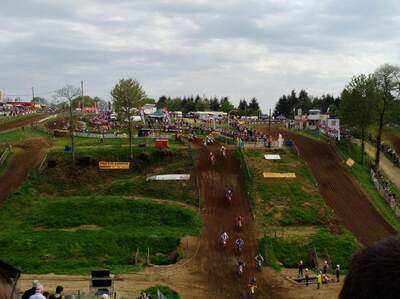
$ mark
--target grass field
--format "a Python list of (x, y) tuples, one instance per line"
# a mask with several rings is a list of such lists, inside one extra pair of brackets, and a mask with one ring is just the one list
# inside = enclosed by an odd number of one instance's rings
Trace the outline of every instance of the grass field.
[(96, 145), (82, 138), (87, 145), (77, 148), (77, 165), (72, 167), (69, 153), (65, 153), (60, 147), (53, 148), (48, 155), (49, 166), (42, 171), (33, 170), (20, 188), (7, 199), (0, 216), (0, 259), (10, 263), (26, 273), (86, 274), (93, 268), (109, 268), (115, 273), (132, 272), (141, 268), (132, 264), (135, 251), (139, 249), (143, 259), (149, 248), (151, 262), (155, 264), (167, 264), (176, 262), (180, 257), (178, 249), (180, 239), (186, 235), (197, 235), (201, 228), (201, 220), (196, 207), (198, 202), (196, 194), (195, 180), (184, 182), (148, 182), (144, 179), (149, 175), (169, 173), (191, 173), (193, 165), (191, 158), (187, 150), (175, 147), (167, 150), (158, 150), (154, 148), (135, 148), (133, 166), (130, 170), (104, 171), (98, 170), (98, 161), (128, 161), (129, 149), (126, 145)]
[[(104, 147), (86, 147), (77, 149), (78, 164), (74, 169), (71, 165), (70, 154), (55, 150), (49, 153), (48, 158), (49, 164), (55, 164), (45, 169), (42, 174), (33, 174), (29, 179), (32, 185), (35, 185), (37, 194), (44, 195), (70, 196), (95, 194), (104, 195), (140, 196), (178, 201), (193, 205), (197, 205), (196, 188), (194, 179), (187, 181), (146, 181), (146, 177), (152, 175), (176, 173), (191, 173), (193, 165), (187, 150), (176, 149), (164, 150), (157, 150), (153, 148), (135, 148), (133, 165), (130, 170), (102, 171), (98, 169), (98, 161), (128, 161), (129, 148), (125, 147)], [(79, 164), (82, 158), (85, 165)]]
[(15, 121), (27, 119), (38, 116), (39, 114), (34, 113), (34, 114), (23, 115), (7, 116), (0, 116), (0, 125), (1, 125), (13, 122)]
[[(394, 212), (390, 207), (384, 200), (377, 190), (374, 184), (371, 179), (370, 174), (370, 168), (367, 162), (361, 164), (360, 150), (361, 152), (360, 146), (355, 144), (348, 140), (344, 140), (338, 143), (338, 148), (344, 157), (349, 157), (353, 159), (356, 163), (350, 170), (353, 175), (362, 187), (364, 191), (368, 194), (371, 199), (373, 204), (382, 215), (398, 230), (400, 230), (400, 219), (396, 216)], [(396, 193), (396, 198), (400, 198), (400, 191), (396, 189), (395, 185), (391, 185), (392, 189)]]
[[(260, 250), (265, 256), (266, 264), (278, 269), (282, 266), (287, 267), (295, 267), (300, 259), (304, 261), (307, 267), (312, 267), (310, 252), (314, 247), (320, 252), (328, 251), (333, 263), (339, 264), (346, 269), (351, 256), (360, 246), (353, 235), (343, 227), (335, 225), (334, 213), (327, 205), (319, 192), (315, 179), (307, 165), (297, 155), (292, 148), (274, 151), (281, 155), (282, 160), (270, 161), (263, 159), (263, 151), (247, 150), (244, 155), (251, 174), (247, 179), (247, 190), (252, 198), (256, 219), (264, 236), (260, 241)], [(290, 172), (296, 172), (297, 179), (265, 179), (261, 176), (263, 171)]]
[(39, 131), (29, 126), (23, 128), (18, 128), (3, 132), (0, 133), (0, 144), (5, 144), (19, 142), (30, 138), (43, 137), (48, 137), (50, 136), (46, 133), (41, 131)]
[(171, 205), (161, 204), (150, 200), (126, 198), (111, 196), (44, 197), (37, 197), (29, 194), (29, 185), (25, 185), (21, 190), (11, 197), (3, 208), (3, 212), (0, 218), (0, 259), (12, 264), (20, 269), (25, 273), (47, 273), (84, 274), (95, 268), (110, 268), (114, 273), (131, 272), (138, 269), (133, 264), (133, 257), (138, 248), (143, 255), (149, 247), (151, 257), (151, 262), (157, 264), (166, 264), (175, 262), (179, 255), (173, 254), (179, 244), (182, 237), (186, 235), (194, 235), (199, 233), (201, 221), (197, 213), (192, 210)]

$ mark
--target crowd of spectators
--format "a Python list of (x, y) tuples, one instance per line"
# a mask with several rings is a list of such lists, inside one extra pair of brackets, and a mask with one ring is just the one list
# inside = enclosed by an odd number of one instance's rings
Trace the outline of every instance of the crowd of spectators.
[(43, 286), (38, 280), (34, 280), (32, 283), (32, 287), (24, 292), (22, 299), (64, 299), (63, 291), (63, 287), (61, 286), (57, 286), (55, 291), (56, 292), (51, 294), (50, 292), (46, 291), (45, 291)]
[(398, 153), (388, 144), (382, 143), (381, 148), (382, 150), (386, 155), (396, 166), (400, 167), (400, 157)]
[(392, 209), (396, 209), (396, 196), (393, 191), (392, 191), (389, 183), (382, 175), (379, 171), (374, 171), (376, 170), (371, 169), (371, 177), (375, 185), (378, 190), (383, 196), (386, 202), (389, 204)]

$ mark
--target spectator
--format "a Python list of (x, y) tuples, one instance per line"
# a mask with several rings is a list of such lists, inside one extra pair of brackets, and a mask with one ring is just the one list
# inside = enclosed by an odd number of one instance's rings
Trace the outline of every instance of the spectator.
[(301, 259), (298, 265), (298, 274), (299, 278), (302, 278), (303, 277), (303, 273), (304, 265), (302, 260)]
[(309, 271), (307, 267), (305, 270), (304, 278), (305, 276), (306, 286), (310, 285), (309, 284)]
[(28, 299), (33, 295), (36, 293), (36, 289), (39, 284), (39, 281), (37, 280), (33, 280), (32, 284), (32, 288), (29, 289), (25, 291), (22, 297), (22, 299)]
[(327, 260), (324, 261), (323, 270), (323, 274), (327, 274), (328, 264)]
[(63, 292), (63, 288), (62, 286), (58, 286), (57, 285), (55, 294), (50, 296), (50, 299), (64, 299), (64, 295), (62, 294)]
[(336, 282), (339, 282), (340, 280), (340, 265), (337, 265), (336, 267), (335, 274), (336, 278)]
[(29, 297), (29, 299), (46, 299), (46, 297), (42, 294), (43, 292), (43, 286), (39, 284), (38, 284), (36, 288), (35, 294)]
[(338, 299), (360, 299), (379, 298), (392, 299), (399, 298), (400, 288), (400, 237), (390, 237), (376, 243), (369, 247), (360, 251), (354, 255), (350, 264), (349, 271), (345, 279), (343, 287)]
[(322, 275), (321, 271), (317, 274), (316, 278), (317, 282), (317, 289), (320, 289), (320, 286), (322, 282)]

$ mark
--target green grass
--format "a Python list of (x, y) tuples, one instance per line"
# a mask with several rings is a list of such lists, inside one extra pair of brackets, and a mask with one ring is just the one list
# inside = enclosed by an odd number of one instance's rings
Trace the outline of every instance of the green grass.
[[(255, 150), (246, 150), (245, 153), (246, 160), (249, 165), (252, 181), (247, 180), (249, 193), (255, 202), (265, 211), (264, 218), (264, 224), (268, 226), (273, 225), (308, 225), (323, 224), (329, 222), (332, 215), (332, 211), (326, 204), (316, 187), (316, 182), (305, 162), (299, 160), (293, 150), (282, 151), (280, 152), (282, 160), (274, 161), (268, 161), (263, 159), (263, 153)], [(295, 172), (297, 177), (295, 180), (276, 179), (263, 179), (262, 174), (266, 170), (281, 172)]]
[(74, 170), (71, 166), (69, 154), (53, 151), (48, 156), (48, 161), (53, 161), (58, 165), (46, 168), (43, 173), (33, 173), (29, 179), (36, 189), (38, 195), (50, 195), (65, 196), (88, 195), (94, 194), (103, 195), (138, 196), (172, 200), (197, 205), (196, 188), (194, 177), (191, 181), (146, 181), (146, 177), (152, 175), (176, 173), (191, 173), (193, 165), (187, 150), (172, 149), (168, 150), (157, 150), (153, 148), (134, 148), (134, 161), (130, 170), (114, 170), (102, 171), (98, 169), (98, 160), (113, 161), (128, 161), (129, 148), (109, 147), (89, 147), (77, 149), (78, 164), (80, 158), (85, 157), (90, 158), (90, 165), (82, 166), (77, 165)]
[[(242, 164), (247, 163), (251, 175), (246, 177), (246, 185), (248, 189), (248, 193), (254, 202), (254, 212), (262, 231), (266, 235), (259, 241), (259, 249), (265, 260), (265, 264), (278, 270), (282, 267), (296, 267), (300, 260), (304, 260), (307, 266), (311, 267), (310, 252), (315, 247), (319, 253), (327, 251), (331, 258), (333, 263), (339, 264), (346, 270), (351, 256), (360, 246), (354, 236), (348, 231), (334, 224), (334, 214), (319, 192), (316, 181), (306, 163), (298, 157), (293, 148), (285, 148), (271, 152), (281, 155), (281, 160), (268, 161), (263, 158), (265, 151), (253, 150), (245, 150)], [(266, 171), (277, 172), (296, 172), (296, 179), (265, 179), (261, 174)], [(335, 228), (335, 233), (331, 232), (327, 228)]]
[(318, 130), (312, 130), (306, 129), (304, 130), (295, 130), (296, 133), (315, 140), (324, 141), (329, 141), (330, 139), (328, 136), (322, 133)]
[(150, 297), (151, 298), (157, 298), (157, 290), (159, 289), (164, 296), (168, 299), (179, 299), (181, 298), (179, 294), (177, 292), (170, 288), (166, 286), (160, 285), (155, 285), (145, 290), (145, 291)]
[(0, 133), (0, 144), (5, 144), (19, 142), (30, 138), (43, 137), (48, 137), (50, 136), (46, 133), (41, 131), (39, 131), (29, 126), (26, 126), (28, 127), (14, 129), (3, 132)]
[(301, 259), (303, 260), (306, 266), (310, 268), (314, 266), (310, 254), (314, 247), (319, 254), (327, 251), (331, 259), (333, 265), (340, 264), (342, 269), (348, 269), (349, 262), (353, 253), (360, 249), (360, 245), (353, 235), (349, 231), (345, 230), (340, 234), (334, 234), (322, 228), (308, 238), (287, 238), (266, 236), (260, 240), (260, 251), (265, 258), (266, 264), (276, 269), (280, 269), (280, 264), (289, 268), (295, 268)]
[[(371, 179), (370, 174), (370, 168), (367, 162), (361, 165), (360, 152), (360, 146), (352, 143), (348, 140), (343, 140), (338, 143), (338, 148), (345, 157), (350, 157), (356, 162), (350, 170), (352, 174), (362, 187), (363, 189), (368, 195), (376, 209), (381, 213), (388, 222), (396, 228), (396, 230), (400, 230), (400, 220), (395, 214), (395, 213), (386, 202), (379, 193)], [(400, 198), (400, 193), (392, 183), (392, 189), (395, 193), (397, 198)]]
[[(201, 222), (198, 214), (191, 210), (171, 205), (162, 204), (149, 200), (124, 198), (113, 196), (42, 197), (31, 195), (29, 190), (32, 186), (26, 184), (22, 189), (11, 197), (3, 208), (3, 212), (0, 216), (0, 258), (5, 261), (19, 268), (26, 273), (50, 273), (83, 274), (94, 268), (109, 268), (115, 273), (137, 270), (132, 264), (132, 257), (138, 247), (143, 254), (150, 248), (152, 262), (158, 264), (167, 264), (175, 261), (170, 253), (176, 250), (181, 238), (186, 235), (195, 235), (199, 233)], [(85, 225), (89, 225), (96, 229), (85, 229)]]
[(7, 116), (0, 116), (0, 125), (2, 125), (10, 123), (21, 120), (28, 119), (29, 119), (37, 116), (41, 114), (38, 114), (34, 113), (34, 114), (23, 115)]

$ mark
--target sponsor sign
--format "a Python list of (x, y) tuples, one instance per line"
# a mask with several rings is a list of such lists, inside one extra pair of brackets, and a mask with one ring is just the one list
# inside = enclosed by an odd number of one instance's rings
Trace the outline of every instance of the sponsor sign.
[(346, 165), (350, 167), (352, 167), (355, 163), (355, 161), (350, 158), (346, 161)]
[(281, 158), (279, 154), (267, 154), (263, 156), (265, 157), (264, 158), (267, 160), (280, 160)]
[(109, 169), (113, 170), (118, 169), (129, 169), (130, 167), (130, 162), (115, 162), (103, 161), (99, 161), (99, 169), (105, 170)]
[(157, 181), (161, 181), (178, 180), (190, 180), (190, 174), (168, 174), (164, 175), (161, 175), (151, 176), (146, 179), (149, 181), (153, 181), (153, 180)]
[(263, 175), (264, 178), (296, 178), (296, 174), (294, 173), (280, 173), (268, 172), (264, 172)]

